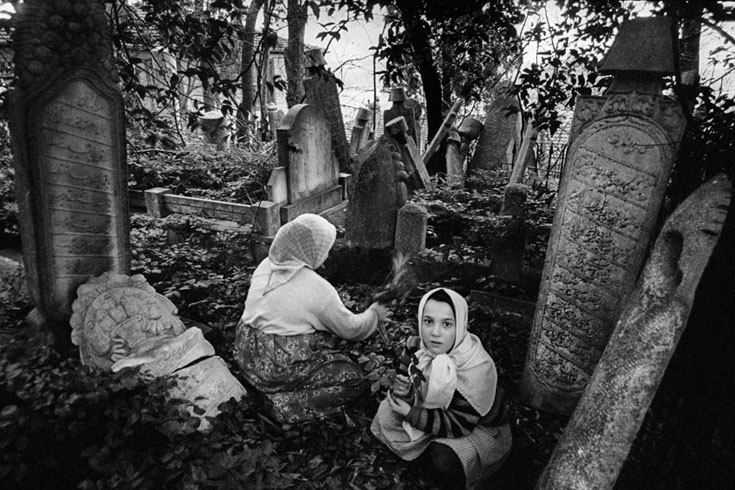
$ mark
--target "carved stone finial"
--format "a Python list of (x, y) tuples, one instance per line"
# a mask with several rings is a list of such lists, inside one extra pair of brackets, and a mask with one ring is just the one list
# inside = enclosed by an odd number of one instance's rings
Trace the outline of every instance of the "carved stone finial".
[(73, 344), (79, 346), (83, 364), (109, 370), (115, 362), (136, 352), (144, 350), (161, 339), (175, 337), (185, 331), (185, 326), (176, 315), (177, 310), (173, 303), (150, 286), (141, 274), (130, 276), (108, 272), (93, 278), (78, 288), (78, 297), (72, 304), (73, 313), (71, 320)]
[(97, 0), (27, 0), (18, 6), (18, 12), (13, 21), (15, 28), (13, 34), (15, 70), (19, 86), (24, 88), (41, 83), (61, 69), (69, 69), (88, 66), (108, 75), (111, 81), (116, 81), (118, 76), (113, 59), (111, 37), (109, 30), (107, 15), (101, 2)]

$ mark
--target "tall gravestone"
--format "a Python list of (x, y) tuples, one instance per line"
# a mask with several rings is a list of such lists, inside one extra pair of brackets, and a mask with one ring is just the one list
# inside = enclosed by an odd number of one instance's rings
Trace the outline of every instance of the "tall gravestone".
[(365, 107), (358, 109), (352, 129), (350, 143), (350, 157), (355, 158), (360, 150), (366, 145), (370, 138), (372, 130), (371, 129), (371, 121), (372, 111), (369, 109)]
[(616, 481), (687, 323), (700, 279), (721, 233), (730, 204), (732, 184), (722, 173), (697, 189), (669, 217), (660, 232), (638, 283), (616, 326), (602, 357), (552, 456), (537, 485), (536, 489), (613, 489)]
[(19, 82), (10, 97), (10, 128), (15, 159), (17, 192), (24, 259), (29, 287), (36, 309), (31, 317), (42, 324), (53, 327), (67, 327), (78, 286), (91, 277), (107, 271), (128, 273), (130, 265), (128, 208), (123, 101), (118, 87), (107, 18), (102, 3), (90, 0), (71, 0), (64, 2), (29, 0), (18, 6), (13, 36), (15, 69)]
[[(339, 170), (331, 152), (331, 138), (329, 124), (322, 112), (315, 105), (299, 104), (291, 108), (283, 119), (277, 133), (278, 157), (279, 165), (284, 168), (282, 172), (273, 172), (271, 186), (278, 187), (277, 181), (279, 177), (285, 178), (285, 185), (279, 186), (285, 189), (284, 197), (287, 202), (281, 208), (281, 222), (285, 223), (306, 212), (319, 213), (342, 202), (343, 198), (342, 187), (339, 183)], [(273, 196), (274, 200), (281, 201)]]
[(471, 160), (468, 165), (468, 171), (497, 169), (512, 165), (515, 153), (520, 146), (521, 109), (517, 97), (510, 93), (510, 85), (505, 85), (498, 90), (498, 96), (488, 109), (484, 125), (484, 129), (480, 135)]
[(306, 76), (303, 82), (304, 86), (306, 103), (317, 106), (324, 114), (329, 124), (333, 153), (339, 164), (339, 169), (344, 172), (348, 172), (351, 164), (349, 149), (339, 97), (336, 77), (327, 67), (321, 49), (309, 50), (306, 59)]
[(348, 190), (349, 199), (346, 222), (346, 239), (354, 245), (366, 248), (383, 249), (392, 248), (394, 244), (397, 218), (399, 209), (404, 205), (407, 199), (407, 191), (405, 182), (408, 177), (400, 156), (399, 149), (389, 136), (383, 135), (379, 139), (371, 141), (359, 154), (353, 166), (353, 177), (350, 182)]
[(634, 285), (651, 238), (678, 145), (685, 126), (685, 119), (677, 103), (661, 96), (661, 77), (674, 72), (669, 19), (662, 18), (639, 18), (624, 24), (602, 66), (603, 71), (614, 74), (614, 81), (604, 97), (581, 97), (577, 99), (570, 139), (571, 143), (560, 187), (558, 205), (550, 238), (523, 377), (522, 391), (536, 408), (569, 413), (578, 401), (604, 349), (620, 311)]
[(408, 98), (403, 87), (396, 87), (391, 89), (389, 100), (392, 102), (392, 106), (384, 112), (384, 121), (387, 122), (399, 117), (404, 117), (408, 127), (408, 134), (413, 140), (414, 145), (419, 147), (420, 143), (420, 119), (421, 112), (420, 105), (412, 99)]

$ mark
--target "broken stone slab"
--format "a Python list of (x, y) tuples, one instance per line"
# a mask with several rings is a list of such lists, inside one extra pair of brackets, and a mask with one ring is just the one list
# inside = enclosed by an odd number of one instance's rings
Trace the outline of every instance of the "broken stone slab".
[[(220, 413), (219, 405), (232, 399), (239, 400), (247, 396), (247, 392), (240, 382), (233, 376), (222, 358), (215, 356), (204, 359), (197, 363), (179, 370), (172, 374), (178, 382), (169, 390), (169, 396), (173, 399), (179, 399), (191, 402), (194, 406), (188, 405), (187, 409), (191, 415), (199, 417), (201, 421), (198, 430), (205, 431), (209, 429), (211, 425), (208, 419), (215, 417)], [(198, 407), (204, 413), (198, 414), (194, 407)]]
[(632, 295), (620, 317), (592, 376), (562, 436), (536, 486), (537, 490), (568, 488), (605, 490), (613, 488), (687, 322), (699, 281), (721, 233), (731, 200), (732, 183), (722, 173), (701, 186), (680, 205), (665, 222)]
[(203, 358), (213, 356), (215, 352), (213, 346), (204, 338), (201, 328), (192, 327), (175, 337), (168, 337), (157, 339), (138, 349), (134, 353), (115, 362), (110, 368), (114, 373), (126, 368), (140, 367), (140, 372), (154, 377), (167, 375), (196, 361)]

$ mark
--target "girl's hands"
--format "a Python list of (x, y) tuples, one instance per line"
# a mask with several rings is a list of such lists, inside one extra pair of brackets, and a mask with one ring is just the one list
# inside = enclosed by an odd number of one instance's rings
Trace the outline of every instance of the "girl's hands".
[(397, 374), (392, 384), (391, 391), (394, 395), (400, 399), (405, 398), (409, 394), (411, 387), (411, 383), (408, 377), (400, 374)]
[(411, 406), (406, 402), (402, 400), (395, 398), (391, 392), (388, 392), (387, 399), (393, 411), (405, 418), (408, 414), (411, 408)]

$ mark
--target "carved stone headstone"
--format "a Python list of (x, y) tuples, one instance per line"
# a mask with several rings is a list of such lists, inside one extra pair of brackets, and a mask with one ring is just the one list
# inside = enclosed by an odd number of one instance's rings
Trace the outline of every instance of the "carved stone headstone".
[(723, 175), (719, 175), (696, 190), (670, 216), (660, 233), (638, 283), (618, 322), (607, 346), (537, 486), (538, 490), (563, 488), (612, 489), (634, 441), (687, 322), (698, 284), (722, 230), (731, 198), (731, 182)]
[[(686, 122), (677, 103), (661, 96), (660, 78), (666, 71), (648, 72), (617, 73), (612, 85), (604, 97), (581, 97), (577, 99), (570, 139), (571, 143), (559, 191), (559, 202), (550, 239), (524, 373), (522, 390), (534, 407), (570, 413), (587, 384), (642, 265), (669, 177), (672, 164)], [(640, 47), (655, 45), (636, 38), (627, 58), (636, 67), (635, 56), (652, 56)], [(655, 53), (657, 59), (672, 59), (672, 52)], [(665, 28), (657, 30), (653, 26), (648, 29), (664, 35)], [(630, 33), (622, 28), (619, 37)]]
[(217, 149), (225, 149), (229, 144), (231, 126), (226, 117), (220, 110), (213, 110), (205, 113), (197, 119), (204, 135), (204, 142), (216, 145)]
[(409, 193), (415, 190), (427, 187), (431, 187), (431, 178), (425, 166), (422, 158), (412, 138), (409, 137), (407, 124), (404, 117), (400, 116), (396, 118), (386, 122), (384, 134), (390, 138), (390, 142), (398, 147), (401, 153), (401, 160), (404, 165), (408, 177), (406, 183)]
[[(281, 207), (281, 223), (285, 223), (306, 212), (318, 214), (329, 208), (339, 205), (343, 200), (343, 189), (339, 182), (339, 168), (331, 152), (331, 139), (329, 125), (321, 111), (313, 105), (299, 104), (289, 109), (278, 130), (278, 153), (279, 165), (285, 168), (285, 174), (287, 194), (287, 204)], [(269, 186), (274, 189), (284, 187), (276, 179), (281, 177), (274, 172)]]
[(500, 88), (498, 97), (489, 107), (484, 124), (484, 129), (480, 135), (471, 160), (468, 165), (468, 171), (479, 169), (486, 170), (497, 169), (512, 165), (514, 154), (520, 146), (520, 129), (522, 116), (519, 103), (516, 96), (509, 93), (509, 88)]
[(19, 83), (10, 96), (10, 127), (15, 160), (17, 192), (25, 266), (31, 295), (37, 309), (34, 317), (61, 333), (68, 325), (77, 288), (89, 278), (107, 271), (128, 272), (130, 264), (127, 182), (123, 104), (118, 85), (106, 15), (102, 3), (77, 0), (54, 2), (31, 0), (19, 4), (14, 20), (15, 68)]
[(460, 153), (461, 139), (459, 133), (456, 129), (452, 128), (447, 137), (446, 160), (446, 177), (448, 185), (455, 187), (463, 188), (465, 184), (465, 177), (462, 158)]
[(401, 162), (399, 150), (389, 137), (384, 135), (368, 144), (359, 154), (353, 166), (353, 177), (350, 182), (348, 191), (349, 199), (346, 222), (346, 239), (355, 245), (367, 248), (385, 249), (393, 247), (394, 242), (398, 210), (404, 205), (407, 199), (407, 192), (405, 182), (407, 175)]
[(73, 312), (71, 319), (73, 345), (78, 345), (83, 364), (103, 369), (110, 369), (114, 363), (134, 353), (149, 349), (160, 344), (161, 340), (170, 339), (184, 332), (185, 327), (176, 315), (177, 309), (166, 297), (156, 292), (141, 274), (131, 276), (107, 272), (79, 286), (77, 298), (72, 304)]
[(326, 68), (326, 64), (321, 49), (317, 48), (308, 52), (306, 58), (306, 75), (303, 81), (306, 103), (314, 105), (322, 111), (328, 122), (331, 139), (332, 152), (339, 163), (339, 170), (345, 172), (349, 171), (351, 163), (349, 152), (349, 146), (347, 140), (337, 86), (336, 78), (332, 72)]
[[(139, 368), (140, 373), (151, 377), (176, 376), (176, 382), (167, 394), (171, 398), (185, 400), (187, 410), (201, 419), (199, 430), (206, 430), (209, 426), (208, 418), (218, 414), (218, 406), (232, 397), (239, 399), (246, 395), (245, 389), (229, 371), (223, 360), (215, 355), (214, 349), (198, 328), (187, 329), (176, 315), (176, 308), (168, 299), (156, 292), (141, 275), (130, 276), (108, 272), (92, 279), (79, 287), (77, 300), (73, 302), (72, 331), (72, 342), (79, 347), (82, 361), (85, 365), (115, 372), (128, 368)], [(194, 406), (203, 412), (197, 415)]]
[[(419, 119), (421, 114), (420, 105), (415, 101), (408, 98), (403, 87), (396, 87), (391, 89), (390, 100), (392, 103), (392, 107), (384, 111), (384, 121), (387, 122), (399, 117), (404, 117), (406, 121), (408, 129), (407, 130), (408, 134), (413, 140), (414, 145), (419, 147), (420, 141), (420, 130)], [(416, 110), (418, 106), (418, 115)]]

